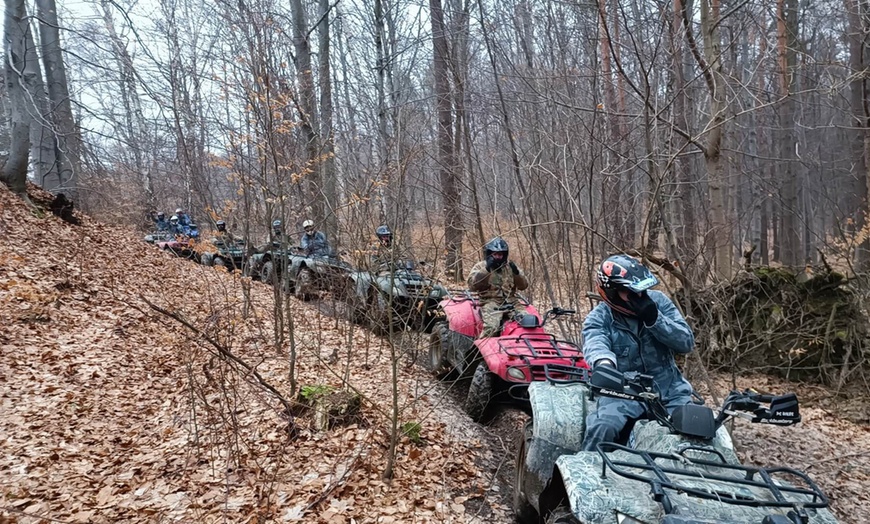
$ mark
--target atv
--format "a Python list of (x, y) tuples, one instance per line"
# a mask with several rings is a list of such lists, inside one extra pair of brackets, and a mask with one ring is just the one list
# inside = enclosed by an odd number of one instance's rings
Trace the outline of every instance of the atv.
[(144, 236), (144, 241), (150, 244), (155, 244), (159, 242), (164, 242), (174, 240), (175, 236), (167, 231), (155, 231)]
[(344, 289), (352, 269), (350, 265), (336, 257), (326, 256), (307, 256), (299, 247), (289, 246), (284, 250), (279, 242), (273, 242), (271, 249), (252, 255), (246, 264), (245, 271), (247, 275), (273, 285), (282, 284), (285, 292), (292, 293), (300, 300), (308, 300), (318, 294), (320, 290)]
[(363, 271), (356, 271), (351, 274), (351, 283), (352, 289), (345, 292), (343, 297), (352, 310), (353, 320), (360, 323), (366, 323), (377, 335), (387, 335), (391, 331), (404, 331), (406, 327), (430, 333), (434, 325), (439, 302), (447, 295), (446, 289), (436, 282), (422, 275), (412, 260), (402, 260), (394, 263), (380, 264), (375, 272)]
[[(588, 372), (557, 366), (546, 366), (547, 380), (530, 384), (529, 393), (532, 414), (521, 435), (517, 457), (513, 501), (514, 513), (519, 523), (606, 524), (831, 524), (838, 522), (827, 508), (829, 500), (805, 473), (789, 468), (743, 466), (738, 460), (729, 434), (722, 425), (734, 416), (753, 422), (785, 426), (800, 422), (798, 402), (794, 393), (778, 396), (761, 395), (751, 390), (730, 392), (716, 415), (713, 409), (696, 403), (678, 407), (669, 414), (650, 376), (632, 372), (610, 377), (597, 386), (587, 385)], [(634, 400), (646, 407), (646, 417), (635, 424), (626, 443), (601, 442), (595, 451), (581, 451), (587, 413), (594, 395)]]
[[(440, 305), (447, 319), (434, 325), (430, 338), (428, 367), (437, 378), (458, 377), (472, 377), (464, 406), (466, 413), (476, 422), (488, 422), (496, 413), (495, 406), (501, 404), (529, 411), (527, 392), (529, 383), (544, 380), (544, 365), (559, 364), (571, 369), (588, 369), (581, 350), (575, 343), (558, 339), (544, 330), (547, 319), (574, 314), (573, 310), (554, 307), (541, 316), (531, 304), (525, 304), (527, 313), (514, 315), (503, 323), (501, 336), (478, 339), (483, 329), (479, 301), (467, 292), (466, 295), (443, 300)], [(508, 303), (500, 308), (507, 314), (514, 310), (514, 306)]]
[[(160, 232), (151, 235), (154, 244), (160, 249), (181, 258), (185, 258), (194, 260), (198, 260), (198, 255), (191, 244), (189, 238), (182, 235), (174, 235), (170, 233)], [(148, 237), (146, 235), (146, 242)]]
[(200, 259), (201, 264), (207, 266), (224, 267), (229, 271), (236, 269), (244, 269), (246, 258), (245, 242), (241, 238), (229, 243), (219, 239), (212, 239), (211, 243), (216, 249), (216, 251), (201, 252)]

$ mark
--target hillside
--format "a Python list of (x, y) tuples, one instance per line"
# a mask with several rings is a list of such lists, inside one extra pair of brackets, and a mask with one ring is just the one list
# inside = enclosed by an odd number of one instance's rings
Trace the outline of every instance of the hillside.
[[(276, 346), (272, 288), (169, 256), (142, 242), (133, 230), (110, 227), (88, 217), (77, 227), (34, 211), (4, 189), (0, 189), (0, 522), (316, 522), (333, 523), (446, 522), (513, 522), (508, 507), (517, 415), (502, 416), (491, 429), (474, 424), (456, 407), (455, 398), (403, 354), (398, 356), (399, 423), (420, 423), (420, 439), (403, 437), (398, 445), (394, 479), (385, 482), (392, 404), (390, 348), (383, 340), (332, 315), (329, 301), (305, 304), (289, 299), (293, 337), (285, 320), (284, 341)], [(843, 419), (825, 390), (754, 377), (739, 377), (738, 386), (777, 391), (797, 388), (803, 403), (804, 423), (791, 429), (737, 424), (735, 435), (744, 459), (761, 464), (777, 463), (807, 469), (831, 497), (838, 516), (845, 522), (870, 522), (867, 482), (870, 478), (870, 428)], [(298, 408), (291, 396), (290, 359), (294, 351), (298, 359), (296, 386), (329, 386), (340, 390), (345, 380), (363, 396), (361, 413), (347, 426), (326, 431), (312, 430), (312, 414)], [(295, 407), (289, 418), (279, 398), (261, 383), (265, 382)], [(727, 388), (727, 377), (713, 377), (720, 390)], [(403, 347), (420, 347), (420, 340), (408, 340)]]
[[(390, 385), (389, 349), (377, 338), (321, 313), (316, 307), (291, 300), (288, 305), (294, 319), (299, 385), (329, 385), (340, 389), (343, 375), (364, 397), (360, 419), (348, 427), (326, 432), (311, 431), (309, 415), (288, 420), (279, 401), (234, 364), (217, 356), (206, 335), (258, 370), (263, 379), (289, 398), (288, 345), (274, 347), (271, 288), (252, 284), (250, 316), (242, 318), (243, 287), (239, 277), (176, 259), (140, 241), (132, 230), (110, 227), (84, 216), (82, 227), (71, 226), (52, 216), (39, 217), (5, 189), (0, 189), (0, 445), (0, 521), (45, 522), (217, 521), (382, 522), (469, 522), (475, 514), (487, 522), (509, 522), (503, 502), (491, 490), (494, 473), (478, 466), (491, 452), (481, 442), (487, 435), (452, 407), (441, 403), (442, 394), (430, 395), (432, 384), (419, 367), (399, 363), (400, 422), (421, 422), (420, 442), (414, 445), (406, 436), (399, 444), (394, 480), (389, 484), (382, 479), (389, 441)], [(204, 332), (198, 335), (149, 307), (147, 301), (182, 317)]]

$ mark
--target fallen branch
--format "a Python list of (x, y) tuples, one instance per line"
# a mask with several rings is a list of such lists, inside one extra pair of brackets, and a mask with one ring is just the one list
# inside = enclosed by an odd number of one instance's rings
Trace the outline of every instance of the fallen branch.
[(846, 454), (830, 457), (812, 462), (802, 468), (805, 470), (817, 465), (829, 462), (847, 458), (866, 455), (870, 454), (870, 451), (863, 451)]
[(291, 435), (295, 436), (298, 432), (292, 412), (292, 404), (273, 386), (266, 381), (257, 371), (257, 370), (231, 352), (212, 338), (178, 314), (151, 303), (148, 299), (141, 295), (138, 297), (147, 304), (152, 309), (174, 320), (193, 332), (214, 347), (222, 358), (232, 362), (243, 368), (255, 378), (257, 382), (261, 387), (269, 392), (283, 405), (286, 415), (289, 419), (290, 428), (289, 429)]

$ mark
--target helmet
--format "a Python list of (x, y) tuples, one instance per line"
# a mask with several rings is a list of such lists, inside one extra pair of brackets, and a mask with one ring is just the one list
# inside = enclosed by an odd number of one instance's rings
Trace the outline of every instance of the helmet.
[(643, 265), (635, 259), (627, 255), (612, 255), (602, 262), (597, 271), (597, 282), (598, 292), (606, 303), (613, 309), (627, 315), (635, 315), (634, 310), (618, 295), (621, 290), (637, 293), (642, 293), (658, 284), (658, 279)]
[(226, 225), (225, 221), (219, 219), (216, 223), (217, 230), (220, 231), (226, 231)]
[(483, 248), (483, 255), (488, 266), (497, 269), (505, 265), (508, 261), (509, 249), (507, 242), (502, 237), (495, 237), (485, 244)]
[(169, 221), (174, 224), (175, 223), (177, 223), (179, 219), (178, 218), (176, 215), (172, 215)]
[(175, 211), (175, 213), (176, 215), (183, 214), (183, 209), (181, 208), (177, 208)]
[(165, 213), (161, 211), (157, 213), (157, 217), (159, 220), (163, 220), (165, 217)]
[(274, 232), (279, 233), (282, 231), (282, 221), (279, 219), (277, 219), (272, 222), (272, 228)]
[(308, 219), (304, 221), (302, 225), (304, 230), (308, 231), (307, 230), (314, 227), (314, 223), (312, 220)]
[(392, 233), (389, 228), (389, 227), (385, 225), (380, 225), (376, 230), (376, 234), (377, 238), (381, 241), (381, 243), (388, 247), (391, 246), (392, 240)]

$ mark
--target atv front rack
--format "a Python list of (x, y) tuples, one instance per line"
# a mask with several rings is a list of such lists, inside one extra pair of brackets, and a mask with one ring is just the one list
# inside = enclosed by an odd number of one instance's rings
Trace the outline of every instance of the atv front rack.
[(531, 334), (523, 334), (513, 337), (503, 337), (498, 339), (499, 351), (507, 356), (512, 360), (520, 360), (528, 369), (529, 381), (545, 380), (547, 373), (545, 367), (548, 361), (561, 361), (561, 366), (572, 369), (584, 361), (582, 352), (578, 346), (570, 342), (559, 340), (552, 334), (533, 333)]
[[(805, 508), (828, 508), (829, 501), (818, 486), (804, 473), (790, 468), (763, 468), (727, 463), (721, 453), (705, 447), (690, 446), (674, 454), (667, 454), (633, 449), (611, 442), (603, 442), (597, 445), (597, 450), (602, 458), (602, 477), (606, 477), (607, 469), (620, 476), (649, 484), (653, 499), (661, 504), (667, 515), (675, 510), (665, 490), (678, 492), (702, 499), (728, 504), (753, 507), (790, 508), (800, 512)], [(724, 485), (744, 487), (743, 494), (713, 489), (707, 490), (678, 482), (677, 477), (718, 484), (720, 488)], [(686, 451), (704, 452), (719, 459), (714, 461), (684, 456)], [(795, 486), (775, 481), (773, 476), (786, 476), (802, 482), (804, 486)], [(611, 451), (621, 451), (638, 458), (638, 461), (616, 460)], [(659, 465), (658, 460), (668, 460), (683, 464), (685, 467)], [(711, 467), (711, 471), (699, 469), (699, 467)], [(641, 471), (650, 475), (645, 475), (630, 470)], [(724, 472), (733, 473), (726, 476)], [(717, 470), (723, 473), (712, 473)]]
[(504, 337), (498, 339), (498, 345), (501, 352), (511, 357), (526, 359), (564, 359), (578, 361), (583, 357), (581, 349), (575, 343), (556, 339), (555, 335), (549, 334), (535, 333), (506, 338)]

